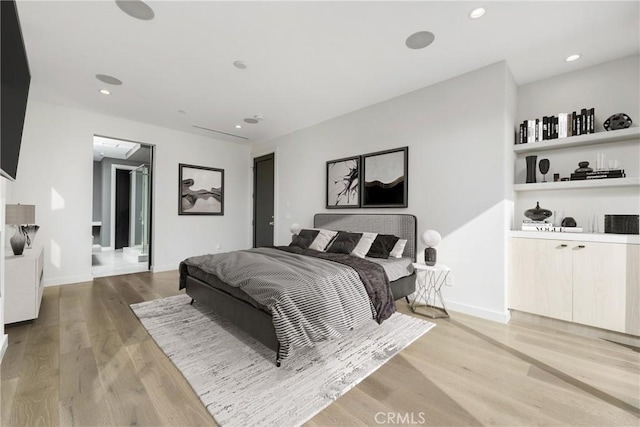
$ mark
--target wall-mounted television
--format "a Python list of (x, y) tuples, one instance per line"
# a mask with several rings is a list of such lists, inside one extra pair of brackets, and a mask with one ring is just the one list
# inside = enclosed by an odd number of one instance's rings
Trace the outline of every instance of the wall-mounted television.
[(3, 0), (0, 3), (0, 78), (1, 82), (0, 103), (0, 173), (7, 178), (15, 180), (17, 175), (17, 170), (29, 89), (31, 77), (15, 1), (11, 0), (7, 1)]

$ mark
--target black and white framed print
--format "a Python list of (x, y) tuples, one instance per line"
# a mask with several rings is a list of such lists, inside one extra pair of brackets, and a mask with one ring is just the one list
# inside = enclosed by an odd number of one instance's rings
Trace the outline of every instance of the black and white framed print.
[(408, 147), (394, 149), (362, 155), (362, 174), (363, 178), (362, 195), (362, 207), (387, 207), (404, 208), (408, 207)]
[(179, 184), (180, 190), (179, 211), (179, 215), (224, 215), (224, 170), (213, 168), (183, 164), (179, 164)]
[(359, 177), (361, 160), (359, 155), (354, 157), (328, 161), (326, 167), (326, 206), (328, 209), (335, 208), (356, 208), (360, 207), (360, 181)]

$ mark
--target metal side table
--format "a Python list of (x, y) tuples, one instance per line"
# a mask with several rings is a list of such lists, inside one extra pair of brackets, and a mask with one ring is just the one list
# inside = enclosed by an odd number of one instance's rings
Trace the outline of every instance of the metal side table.
[[(415, 314), (417, 308), (424, 307), (430, 308), (433, 314), (424, 314), (432, 318), (449, 318), (441, 293), (441, 288), (445, 283), (450, 270), (447, 266), (437, 264), (433, 266), (428, 266), (423, 263), (413, 263), (413, 266), (416, 271), (416, 294), (411, 304), (411, 309)], [(437, 306), (436, 297), (442, 306)]]

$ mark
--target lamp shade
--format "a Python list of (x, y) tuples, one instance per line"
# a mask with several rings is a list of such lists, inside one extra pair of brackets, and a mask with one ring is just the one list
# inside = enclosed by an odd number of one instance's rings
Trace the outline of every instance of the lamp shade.
[(421, 238), (422, 242), (428, 247), (434, 247), (438, 245), (441, 241), (441, 237), (440, 233), (434, 230), (425, 230), (421, 236)]
[(30, 224), (35, 224), (35, 205), (7, 204), (6, 209), (5, 224), (15, 225)]
[(301, 228), (301, 226), (297, 223), (293, 223), (292, 225), (291, 223), (290, 229), (291, 233), (296, 235), (300, 232)]

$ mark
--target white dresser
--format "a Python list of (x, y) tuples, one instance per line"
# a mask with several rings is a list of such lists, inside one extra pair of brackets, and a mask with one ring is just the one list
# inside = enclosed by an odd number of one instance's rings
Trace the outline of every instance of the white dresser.
[(14, 256), (9, 249), (5, 258), (5, 307), (4, 320), (5, 324), (13, 323), (38, 318), (43, 292), (43, 268), (44, 254), (43, 247), (34, 245), (31, 249), (25, 248), (22, 256)]

